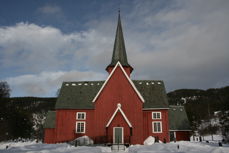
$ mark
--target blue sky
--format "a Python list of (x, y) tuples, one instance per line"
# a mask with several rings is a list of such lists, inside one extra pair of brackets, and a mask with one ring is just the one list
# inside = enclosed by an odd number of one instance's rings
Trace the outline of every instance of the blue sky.
[(0, 80), (8, 82), (12, 90), (11, 96), (54, 96), (63, 81), (100, 80), (104, 80), (108, 76), (105, 70), (111, 59), (117, 21), (118, 9), (120, 7), (127, 53), (129, 62), (134, 68), (131, 78), (135, 79), (164, 80), (168, 92), (180, 88), (198, 88), (203, 89), (221, 87), (229, 85), (229, 71), (228, 67), (229, 63), (228, 56), (229, 58), (229, 0), (223, 0), (118, 0), (41, 0), (37, 1), (33, 0), (1, 0), (0, 11)]

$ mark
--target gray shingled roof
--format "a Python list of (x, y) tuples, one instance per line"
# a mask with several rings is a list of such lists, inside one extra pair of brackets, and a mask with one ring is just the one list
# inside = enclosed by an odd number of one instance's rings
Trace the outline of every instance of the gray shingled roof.
[(191, 130), (188, 118), (185, 110), (183, 106), (170, 106), (169, 113), (169, 122), (170, 130)]
[(44, 128), (55, 128), (56, 114), (56, 112), (54, 111), (49, 111), (46, 116), (45, 123), (44, 124)]
[(104, 81), (85, 81), (81, 82), (64, 82), (62, 85), (59, 96), (57, 100), (55, 108), (58, 109), (94, 109), (92, 101), (94, 97), (95, 97), (102, 85), (103, 85)]
[(108, 66), (108, 67), (111, 66), (115, 66), (118, 61), (123, 65), (121, 66), (131, 66), (128, 63), (127, 56), (126, 52), (124, 39), (123, 34), (121, 22), (120, 15), (120, 13), (118, 17), (118, 22), (116, 32), (115, 41), (114, 45), (112, 58), (111, 62)]
[(167, 97), (163, 81), (159, 80), (133, 80), (134, 83), (136, 87), (143, 97), (145, 101), (144, 106), (144, 108), (169, 108), (168, 104)]
[[(55, 108), (58, 109), (94, 109), (92, 101), (102, 86), (104, 82), (105, 81), (85, 81), (83, 82), (64, 82), (62, 85), (59, 96), (57, 100)], [(165, 89), (163, 82), (164, 81), (143, 80), (135, 80), (133, 81), (136, 87), (145, 100), (144, 107), (145, 108), (168, 108), (168, 104)]]

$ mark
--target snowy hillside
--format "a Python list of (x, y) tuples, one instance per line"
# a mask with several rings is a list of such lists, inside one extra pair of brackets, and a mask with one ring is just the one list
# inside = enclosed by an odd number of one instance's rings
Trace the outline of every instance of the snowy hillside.
[[(112, 152), (110, 148), (108, 147), (88, 147), (84, 146), (78, 147), (71, 146), (67, 144), (64, 143), (60, 144), (45, 144), (33, 142), (16, 142), (18, 143), (10, 142), (4, 142), (0, 143), (0, 152), (3, 153), (77, 153), (101, 153)], [(136, 145), (132, 146), (125, 150), (125, 152), (134, 153), (153, 153), (157, 152), (164, 153), (176, 152), (183, 153), (229, 153), (229, 145), (225, 145), (222, 147), (218, 147), (218, 144), (212, 144), (200, 143), (188, 142), (180, 141), (182, 142), (163, 144), (154, 144), (150, 146)]]

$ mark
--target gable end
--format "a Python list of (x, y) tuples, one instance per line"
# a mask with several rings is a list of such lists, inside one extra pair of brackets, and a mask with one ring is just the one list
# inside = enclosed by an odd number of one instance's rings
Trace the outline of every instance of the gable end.
[(136, 93), (143, 103), (145, 102), (144, 98), (142, 96), (135, 86), (134, 84), (129, 77), (120, 63), (121, 62), (117, 62), (116, 66), (114, 68), (110, 74), (107, 79), (104, 83), (99, 91), (95, 97), (92, 102), (94, 103), (97, 99), (98, 97), (101, 93), (105, 86), (108, 82), (113, 74), (117, 67), (119, 66), (127, 79), (133, 88)]

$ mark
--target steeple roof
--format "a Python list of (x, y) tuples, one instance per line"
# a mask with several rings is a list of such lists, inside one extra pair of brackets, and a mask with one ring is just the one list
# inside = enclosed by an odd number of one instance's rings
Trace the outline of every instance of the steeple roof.
[(121, 22), (120, 12), (119, 10), (118, 21), (116, 32), (115, 40), (114, 45), (112, 58), (111, 62), (108, 66), (108, 67), (113, 66), (115, 66), (119, 60), (119, 62), (120, 62), (122, 66), (126, 66), (131, 67), (128, 63), (127, 56), (126, 52), (124, 39), (123, 34)]

